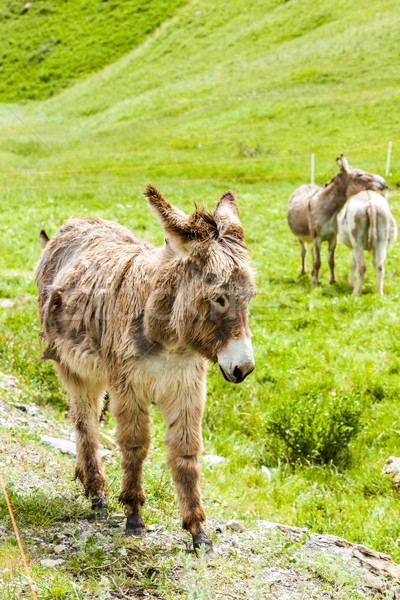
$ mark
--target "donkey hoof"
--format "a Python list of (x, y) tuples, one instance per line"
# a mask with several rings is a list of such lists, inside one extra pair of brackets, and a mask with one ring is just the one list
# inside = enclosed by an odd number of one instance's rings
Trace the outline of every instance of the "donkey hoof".
[(138, 514), (130, 514), (127, 518), (125, 533), (128, 536), (139, 537), (143, 537), (145, 530), (145, 525), (140, 515)]
[(125, 535), (129, 537), (135, 537), (139, 538), (143, 537), (145, 532), (145, 528), (143, 527), (130, 527), (126, 526), (125, 531)]
[(93, 498), (91, 507), (94, 512), (94, 516), (95, 520), (99, 521), (103, 521), (107, 520), (108, 516), (108, 505), (106, 500), (103, 495), (99, 494), (98, 496)]
[(201, 532), (197, 534), (192, 536), (193, 538), (193, 547), (195, 552), (197, 553), (200, 548), (204, 547), (206, 556), (210, 556), (214, 554), (214, 552), (212, 544), (210, 540), (205, 533)]

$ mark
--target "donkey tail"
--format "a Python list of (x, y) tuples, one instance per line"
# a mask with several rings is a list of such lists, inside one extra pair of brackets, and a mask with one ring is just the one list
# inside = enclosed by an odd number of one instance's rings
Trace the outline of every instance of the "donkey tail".
[(44, 230), (41, 230), (39, 237), (39, 240), (41, 248), (44, 249), (48, 242), (49, 242), (50, 238), (49, 238)]
[(377, 239), (377, 232), (376, 211), (376, 207), (369, 203), (367, 211), (368, 216), (369, 220), (368, 241), (368, 251), (370, 252), (376, 249)]

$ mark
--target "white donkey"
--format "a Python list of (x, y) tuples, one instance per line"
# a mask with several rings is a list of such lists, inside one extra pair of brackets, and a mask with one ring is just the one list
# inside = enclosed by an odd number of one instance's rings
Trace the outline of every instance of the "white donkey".
[[(377, 287), (377, 293), (383, 295), (384, 264), (388, 244), (394, 242), (397, 237), (397, 225), (388, 205), (386, 188), (383, 196), (373, 191), (363, 191), (354, 196), (346, 205), (344, 210), (339, 217), (339, 240), (353, 250), (350, 265), (349, 285), (354, 287), (353, 294), (361, 294), (366, 268), (363, 253), (365, 248), (372, 254), (374, 266), (376, 271)], [(354, 286), (354, 277), (356, 266), (358, 275), (356, 285)]]

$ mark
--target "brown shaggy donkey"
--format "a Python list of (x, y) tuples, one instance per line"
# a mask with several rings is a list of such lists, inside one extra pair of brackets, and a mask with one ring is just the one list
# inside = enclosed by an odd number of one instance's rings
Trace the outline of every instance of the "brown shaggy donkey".
[(150, 207), (163, 226), (166, 238), (163, 247), (156, 247), (138, 238), (117, 223), (92, 218), (68, 220), (49, 242), (45, 232), (41, 234), (42, 255), (36, 270), (40, 319), (46, 343), (43, 359), (51, 359), (69, 395), (70, 415), (76, 430), (77, 450), (76, 476), (82, 481), (86, 495), (92, 497), (92, 509), (107, 515), (106, 482), (98, 452), (98, 424), (104, 392), (108, 391), (111, 411), (117, 422), (116, 437), (121, 451), (123, 476), (120, 500), (125, 506), (127, 517), (126, 534), (141, 536), (146, 528), (139, 512), (146, 498), (143, 487), (142, 466), (150, 445), (149, 404), (154, 397), (168, 428), (165, 439), (168, 466), (171, 471), (179, 503), (183, 528), (192, 533), (194, 549), (203, 544), (211, 551), (212, 545), (202, 526), (205, 516), (201, 501), (199, 482), (200, 470), (198, 455), (202, 450), (201, 424), (206, 392), (207, 359), (218, 363), (225, 379), (238, 384), (255, 368), (248, 324), (248, 304), (254, 293), (253, 275), (248, 263), (245, 242), (234, 193), (228, 190), (221, 196), (212, 214), (199, 209), (189, 216), (172, 206), (152, 185), (144, 191)]

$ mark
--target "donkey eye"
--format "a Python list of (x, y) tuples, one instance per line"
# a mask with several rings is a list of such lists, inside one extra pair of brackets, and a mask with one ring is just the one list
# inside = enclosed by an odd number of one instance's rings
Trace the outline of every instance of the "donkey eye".
[(358, 176), (359, 177), (361, 178), (365, 176), (364, 175), (363, 173), (359, 173)]
[(226, 310), (228, 306), (228, 301), (226, 297), (224, 296), (217, 296), (213, 298), (211, 298), (211, 301), (214, 305), (217, 311), (221, 312)]

